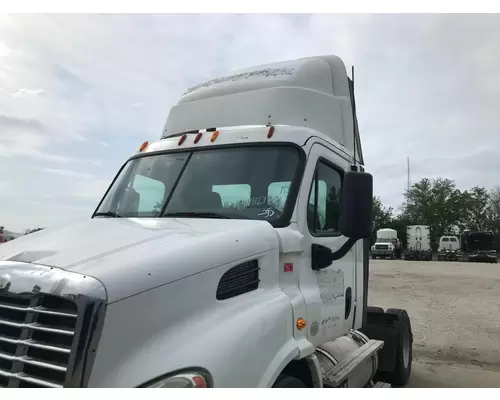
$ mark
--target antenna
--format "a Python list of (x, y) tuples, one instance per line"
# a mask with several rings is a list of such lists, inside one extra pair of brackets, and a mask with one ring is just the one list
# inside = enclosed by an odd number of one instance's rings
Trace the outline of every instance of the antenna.
[(407, 156), (407, 194), (410, 190), (411, 185), (410, 178), (410, 158), (411, 157)]
[(354, 166), (358, 165), (357, 164), (357, 160), (356, 153), (357, 145), (356, 136), (357, 138), (356, 129), (357, 126), (356, 109), (354, 93), (354, 66), (352, 66), (351, 76), (351, 106), (353, 121), (353, 144)]

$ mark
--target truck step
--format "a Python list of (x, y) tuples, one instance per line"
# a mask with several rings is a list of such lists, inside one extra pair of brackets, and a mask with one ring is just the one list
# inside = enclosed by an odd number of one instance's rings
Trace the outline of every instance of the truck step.
[(384, 382), (378, 382), (373, 385), (373, 388), (391, 388), (391, 384)]
[(323, 380), (328, 382), (333, 385), (336, 386), (345, 381), (350, 373), (355, 370), (356, 367), (364, 361), (375, 354), (383, 347), (384, 343), (383, 341), (375, 340), (370, 340), (339, 363), (324, 373)]

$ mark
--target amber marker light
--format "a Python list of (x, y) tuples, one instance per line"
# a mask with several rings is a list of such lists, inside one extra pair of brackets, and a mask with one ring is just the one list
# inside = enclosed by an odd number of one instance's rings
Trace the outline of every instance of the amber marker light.
[(211, 136), (211, 137), (210, 141), (213, 142), (216, 140), (219, 134), (219, 131), (214, 131)]

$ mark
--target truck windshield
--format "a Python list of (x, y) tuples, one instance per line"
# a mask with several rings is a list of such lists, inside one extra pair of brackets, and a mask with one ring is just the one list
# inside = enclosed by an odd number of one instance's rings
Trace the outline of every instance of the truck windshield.
[(132, 218), (149, 217), (184, 217), (207, 218), (253, 219), (264, 220), (274, 223), (281, 220), (288, 204), (294, 205), (295, 197), (289, 194), (289, 190), (297, 175), (301, 161), (299, 150), (294, 147), (284, 146), (251, 146), (236, 148), (226, 148), (146, 155), (129, 160), (111, 186), (97, 210), (95, 216)]

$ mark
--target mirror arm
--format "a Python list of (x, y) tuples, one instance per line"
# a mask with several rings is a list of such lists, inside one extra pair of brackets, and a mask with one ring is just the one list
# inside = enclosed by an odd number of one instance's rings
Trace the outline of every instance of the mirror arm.
[(328, 247), (322, 245), (316, 244), (312, 244), (311, 249), (311, 255), (312, 269), (317, 271), (329, 267), (332, 263), (332, 262), (341, 258), (351, 249), (358, 239), (349, 238), (336, 252), (332, 253)]
[(345, 256), (350, 249), (354, 246), (358, 239), (354, 238), (348, 238), (348, 240), (336, 251), (331, 255), (331, 260), (334, 261), (339, 259)]

